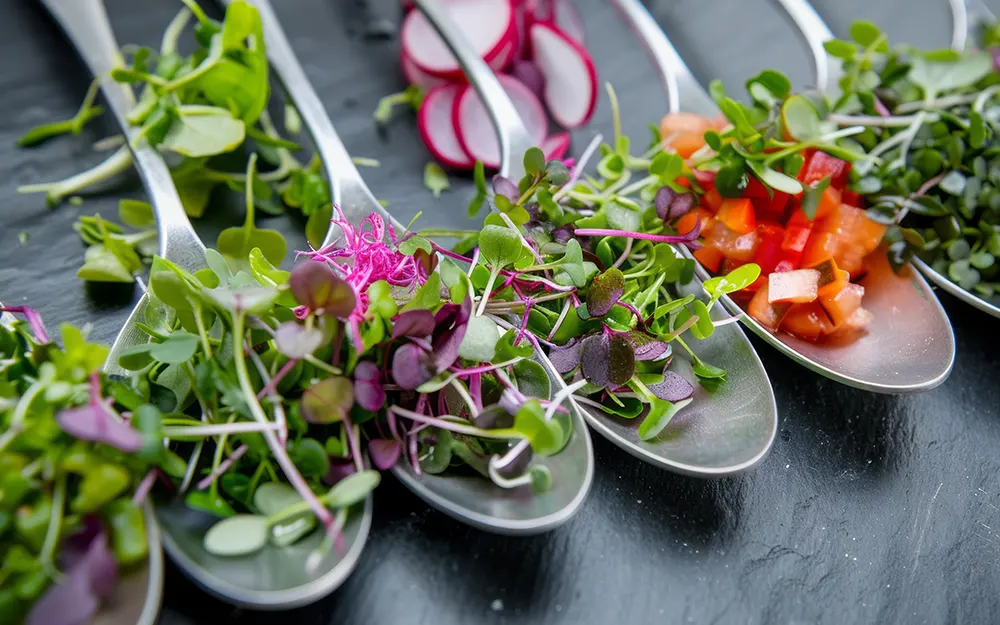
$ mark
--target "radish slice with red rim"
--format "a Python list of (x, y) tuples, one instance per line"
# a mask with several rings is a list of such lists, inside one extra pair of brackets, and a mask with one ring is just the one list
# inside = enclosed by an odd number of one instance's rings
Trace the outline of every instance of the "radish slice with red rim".
[(563, 128), (572, 129), (581, 126), (590, 120), (596, 106), (598, 89), (596, 68), (591, 57), (582, 46), (557, 29), (545, 23), (537, 22), (531, 26), (529, 33), (535, 62), (545, 78), (544, 98), (550, 114)]
[(554, 14), (552, 24), (566, 35), (579, 43), (583, 44), (585, 32), (583, 20), (581, 15), (576, 7), (571, 0), (553, 0), (553, 10)]
[(408, 84), (419, 86), (423, 91), (428, 91), (440, 85), (446, 84), (446, 81), (423, 72), (412, 60), (408, 58), (404, 50), (401, 50), (400, 57), (400, 61), (403, 75)]
[(545, 160), (561, 160), (568, 152), (570, 145), (571, 135), (567, 132), (561, 132), (552, 135), (543, 140), (539, 146), (545, 156)]
[[(516, 42), (517, 32), (511, 0), (445, 0), (442, 4), (449, 16), (468, 39), (478, 54), (488, 63), (494, 60), (510, 45)], [(410, 11), (404, 19), (400, 36), (404, 53), (425, 73), (445, 79), (458, 81), (462, 79), (462, 71), (457, 60), (421, 11)]]
[[(488, 112), (474, 88), (469, 87), (460, 95), (453, 112), (453, 124), (458, 134), (458, 140), (464, 150), (472, 159), (482, 161), (485, 166), (496, 169), (500, 166), (500, 152), (499, 143)], [(513, 77), (506, 75), (497, 75), (499, 80), (522, 120), (529, 135), (536, 144), (540, 144), (548, 134), (548, 121), (542, 104), (529, 88)]]
[(421, 138), (435, 159), (447, 166), (457, 169), (471, 169), (475, 162), (463, 149), (458, 139), (453, 121), (453, 115), (459, 96), (468, 88), (466, 85), (444, 84), (431, 89), (425, 97), (417, 116), (418, 128)]
[(511, 63), (516, 56), (518, 48), (517, 38), (516, 37), (504, 45), (504, 47), (500, 49), (494, 58), (487, 63), (493, 71), (497, 73), (504, 71)]

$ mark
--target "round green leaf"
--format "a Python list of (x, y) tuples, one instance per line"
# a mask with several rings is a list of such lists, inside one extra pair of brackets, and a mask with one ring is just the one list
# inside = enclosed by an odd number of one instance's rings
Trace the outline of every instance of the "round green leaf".
[(222, 520), (211, 527), (205, 535), (203, 543), (206, 551), (214, 555), (226, 557), (242, 556), (254, 553), (264, 547), (268, 539), (268, 523), (266, 517), (258, 515), (240, 514)]
[(346, 508), (364, 500), (375, 488), (380, 483), (380, 472), (371, 470), (367, 470), (352, 474), (338, 483), (330, 490), (325, 499), (328, 506), (334, 508)]

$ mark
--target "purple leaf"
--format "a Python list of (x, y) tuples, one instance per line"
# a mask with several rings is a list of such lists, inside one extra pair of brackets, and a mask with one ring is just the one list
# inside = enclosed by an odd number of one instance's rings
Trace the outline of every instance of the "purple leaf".
[[(484, 408), (477, 416), (472, 419), (474, 425), (482, 429), (487, 429), (506, 428), (513, 427), (514, 421), (514, 417), (503, 403), (498, 403)], [(515, 410), (519, 407), (515, 405)]]
[(292, 359), (298, 360), (302, 359), (316, 351), (323, 344), (324, 338), (323, 332), (316, 328), (308, 328), (293, 321), (289, 321), (279, 325), (275, 333), (275, 343), (279, 352)]
[(355, 469), (353, 462), (331, 462), (330, 467), (327, 473), (322, 479), (325, 484), (332, 486), (354, 473)]
[(563, 374), (569, 373), (575, 369), (580, 365), (582, 342), (575, 340), (562, 347), (556, 346), (551, 348), (549, 352), (548, 357), (558, 373)]
[(392, 336), (393, 339), (403, 336), (426, 337), (430, 335), (434, 330), (435, 324), (435, 319), (434, 315), (431, 311), (424, 309), (417, 309), (404, 312), (398, 315), (393, 321)]
[(402, 452), (402, 446), (400, 442), (396, 440), (384, 439), (379, 438), (370, 441), (368, 447), (369, 455), (374, 465), (380, 470), (388, 470), (396, 464)]
[(695, 206), (695, 198), (693, 194), (685, 192), (679, 193), (670, 187), (664, 186), (659, 189), (655, 195), (654, 199), (657, 215), (665, 222), (669, 222), (678, 218), (691, 211)]
[(404, 390), (413, 390), (434, 377), (436, 371), (432, 357), (417, 345), (412, 343), (407, 343), (395, 351), (392, 363), (392, 375), (394, 382)]
[(525, 60), (516, 60), (511, 69), (511, 74), (526, 86), (542, 100), (544, 96), (545, 78), (541, 71), (533, 61)]
[(625, 282), (624, 275), (619, 269), (612, 267), (593, 278), (591, 288), (587, 296), (587, 314), (592, 317), (604, 317), (619, 300), (624, 292)]
[(571, 224), (567, 224), (556, 228), (551, 231), (551, 236), (554, 241), (561, 244), (566, 244), (573, 236), (574, 226)]
[(85, 406), (63, 410), (57, 416), (58, 423), (62, 430), (78, 439), (83, 440), (104, 443), (125, 452), (138, 452), (144, 445), (142, 434), (128, 424), (111, 416), (104, 404), (100, 403), (92, 403)]
[(665, 354), (671, 351), (669, 343), (661, 341), (643, 332), (636, 331), (628, 332), (628, 338), (633, 347), (636, 361), (649, 361), (656, 360)]
[[(435, 328), (432, 338), (433, 361), (436, 368), (434, 374), (451, 366), (457, 359), (462, 341), (465, 335), (471, 312), (471, 298), (467, 296), (461, 305), (453, 304), (446, 304), (435, 315)], [(395, 360), (394, 362), (394, 377), (395, 375)]]
[(336, 376), (319, 381), (303, 393), (300, 406), (302, 414), (306, 421), (316, 424), (327, 424), (342, 421), (344, 417), (350, 410), (354, 403), (354, 392), (353, 383), (346, 377)]
[(635, 355), (631, 345), (623, 336), (598, 333), (584, 339), (581, 351), (581, 360), (584, 377), (592, 384), (603, 387), (611, 386), (618, 387), (628, 383), (635, 371)]
[(101, 601), (111, 595), (117, 583), (117, 562), (108, 546), (107, 534), (101, 531), (91, 539), (85, 552), (68, 568), (67, 576), (62, 582), (51, 586), (35, 604), (25, 620), (25, 625), (84, 625), (89, 622), (98, 609)]
[(370, 411), (378, 411), (385, 405), (386, 395), (381, 383), (381, 372), (375, 363), (368, 361), (363, 361), (356, 366), (354, 373), (354, 393), (358, 404), (363, 408)]
[(346, 318), (356, 309), (357, 298), (352, 287), (333, 272), (325, 261), (309, 261), (298, 265), (292, 271), (289, 277), (289, 285), (296, 300), (313, 311), (317, 311), (340, 318)]
[(495, 194), (505, 196), (512, 204), (517, 202), (520, 198), (520, 193), (517, 185), (511, 180), (499, 174), (495, 174), (492, 180), (493, 188)]
[(684, 378), (678, 374), (670, 371), (664, 371), (665, 380), (662, 382), (648, 386), (648, 389), (657, 397), (662, 400), (673, 402), (678, 402), (691, 397), (694, 392), (694, 387)]

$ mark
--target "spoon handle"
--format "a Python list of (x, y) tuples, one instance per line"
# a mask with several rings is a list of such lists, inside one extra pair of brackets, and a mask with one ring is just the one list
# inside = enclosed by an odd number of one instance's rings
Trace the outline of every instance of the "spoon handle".
[[(305, 125), (309, 130), (315, 142), (317, 150), (324, 164), (331, 186), (333, 203), (343, 211), (349, 222), (359, 222), (374, 211), (386, 217), (390, 217), (368, 188), (333, 125), (320, 98), (312, 86), (302, 66), (298, 60), (269, 0), (247, 0), (257, 9), (261, 19), (270, 63), (296, 106)], [(339, 228), (332, 225), (323, 243), (324, 247), (334, 242), (339, 235)], [(234, 0), (222, 0), (225, 5), (231, 5)]]
[(828, 56), (824, 47), (824, 43), (835, 38), (834, 34), (814, 8), (807, 0), (776, 0), (791, 18), (804, 37), (809, 47), (813, 57), (816, 79), (816, 88), (822, 91), (826, 91), (836, 84), (840, 73), (838, 64), (831, 64)]
[(996, 19), (995, 15), (985, 4), (982, 0), (949, 0), (953, 19), (952, 49), (956, 51), (962, 51), (967, 47), (969, 35), (973, 33), (975, 28), (980, 21), (992, 21)]
[(515, 107), (491, 69), (479, 55), (451, 18), (438, 0), (415, 0), (414, 3), (438, 33), (458, 61), (470, 83), (476, 90), (489, 114), (499, 140), (501, 159), (500, 174), (516, 181), (525, 175), (522, 158), (524, 152), (535, 145)]
[(669, 113), (677, 113), (683, 111), (715, 116), (718, 112), (715, 102), (698, 81), (648, 10), (640, 0), (614, 0), (615, 5), (626, 22), (646, 48), (648, 54), (658, 68), (667, 93)]
[(195, 270), (204, 266), (204, 246), (192, 227), (172, 180), (169, 169), (157, 151), (140, 139), (136, 140), (139, 129), (131, 125), (126, 117), (136, 102), (130, 87), (117, 82), (109, 76), (112, 70), (122, 65), (123, 61), (102, 0), (40, 0), (60, 25), (93, 75), (100, 78), (101, 88), (110, 109), (122, 128), (136, 167), (155, 211), (159, 240), (159, 254), (186, 269)]

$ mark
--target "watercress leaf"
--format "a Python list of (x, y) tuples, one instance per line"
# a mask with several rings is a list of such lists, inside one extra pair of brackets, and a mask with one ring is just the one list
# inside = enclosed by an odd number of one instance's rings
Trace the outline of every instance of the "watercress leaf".
[(727, 382), (727, 371), (698, 359), (692, 365), (692, 370), (695, 374), (700, 384), (708, 391), (713, 392), (717, 390)]
[(813, 185), (806, 186), (800, 204), (801, 209), (811, 222), (814, 220), (823, 194), (830, 185), (831, 181), (831, 177), (827, 177)]
[(651, 403), (651, 409), (638, 428), (638, 434), (641, 440), (647, 441), (655, 439), (663, 430), (668, 424), (671, 419), (682, 409), (691, 403), (692, 399), (688, 399), (674, 403), (662, 400), (658, 400)]
[(476, 362), (491, 362), (495, 357), (495, 348), (500, 334), (498, 325), (487, 316), (473, 316), (468, 319), (467, 326), (459, 347), (458, 356)]
[(92, 245), (85, 251), (84, 263), (77, 272), (76, 276), (83, 280), (91, 282), (115, 282), (130, 283), (134, 280), (130, 268), (116, 255), (103, 245)]
[(480, 251), (483, 259), (496, 269), (502, 268), (515, 262), (521, 255), (523, 249), (519, 235), (509, 228), (492, 225), (488, 225), (483, 228), (479, 237)]
[(956, 89), (973, 85), (993, 71), (993, 61), (990, 55), (982, 53), (963, 55), (957, 60), (950, 62), (930, 60), (917, 56), (911, 60), (909, 79), (923, 89), (926, 96), (931, 96)]
[(482, 161), (476, 161), (473, 170), (473, 177), (476, 190), (476, 193), (468, 205), (468, 215), (470, 218), (476, 216), (482, 208), (487, 198), (487, 193), (485, 175), (485, 168)]
[(233, 517), (236, 513), (232, 506), (215, 493), (209, 490), (205, 491), (192, 491), (185, 496), (185, 505), (189, 508), (205, 512), (218, 517)]
[(161, 143), (163, 147), (183, 155), (191, 157), (213, 156), (231, 151), (243, 143), (246, 135), (244, 122), (235, 118), (224, 108), (195, 105), (187, 105), (179, 108), (179, 114), (174, 117)]
[(322, 444), (312, 438), (302, 438), (290, 443), (288, 451), (293, 462), (303, 476), (307, 478), (316, 478), (325, 475), (329, 469), (329, 459)]
[(642, 217), (641, 212), (629, 206), (618, 200), (611, 200), (605, 205), (604, 210), (608, 223), (611, 228), (627, 232), (634, 232), (640, 230), (642, 226)]
[(149, 354), (154, 360), (168, 364), (181, 364), (190, 360), (199, 346), (199, 336), (180, 330), (170, 334), (164, 342), (150, 344)]
[(781, 121), (784, 131), (793, 138), (803, 142), (820, 135), (820, 118), (817, 109), (808, 99), (801, 95), (792, 95), (785, 100), (781, 108)]
[(155, 226), (155, 220), (152, 205), (146, 202), (128, 199), (122, 199), (119, 203), (119, 217), (122, 222), (134, 228), (143, 229)]
[(545, 171), (546, 165), (544, 154), (538, 147), (532, 147), (525, 151), (523, 159), (523, 164), (527, 174), (533, 176), (537, 176)]
[(715, 182), (716, 188), (723, 197), (732, 198), (742, 197), (749, 183), (749, 177), (744, 163), (741, 159), (730, 163), (720, 168), (716, 175)]
[(528, 397), (542, 398), (546, 399), (550, 397), (551, 387), (551, 382), (545, 370), (539, 363), (528, 359), (522, 359), (513, 365), (514, 376), (519, 391)]
[(824, 42), (823, 46), (826, 52), (831, 56), (842, 59), (853, 59), (858, 51), (857, 45), (851, 42), (833, 39)]
[(557, 186), (561, 186), (569, 182), (570, 176), (569, 170), (564, 162), (560, 160), (553, 159), (547, 162), (545, 166), (545, 172), (548, 183)]
[(348, 414), (354, 402), (353, 384), (350, 379), (340, 376), (334, 376), (318, 381), (303, 393), (300, 408), (303, 416), (308, 422), (316, 424), (326, 424), (338, 422), (343, 420), (344, 415)]
[(130, 371), (139, 371), (152, 363), (152, 356), (149, 354), (153, 344), (147, 343), (129, 347), (122, 351), (119, 355), (118, 365), (124, 369)]
[(802, 184), (796, 179), (786, 175), (771, 168), (758, 161), (747, 161), (747, 164), (759, 180), (775, 190), (784, 192), (793, 195), (797, 195), (803, 191)]
[(510, 329), (498, 338), (494, 346), (492, 362), (497, 363), (504, 362), (518, 358), (525, 358), (531, 356), (533, 349), (529, 342), (525, 340), (514, 346), (514, 341), (518, 334), (516, 330)]
[(346, 508), (362, 501), (377, 487), (380, 481), (380, 475), (378, 471), (367, 470), (352, 474), (335, 485), (325, 497), (327, 505), (333, 508)]
[(545, 420), (542, 408), (537, 399), (531, 399), (522, 405), (515, 416), (513, 428), (523, 435), (530, 443), (533, 451), (542, 456), (549, 456), (559, 452), (563, 448), (564, 436), (561, 425), (555, 419)]
[(858, 20), (853, 22), (850, 28), (850, 32), (851, 38), (861, 46), (866, 48), (870, 47), (883, 37), (882, 33), (874, 23), (866, 20)]
[(280, 353), (291, 359), (302, 359), (312, 354), (324, 344), (325, 338), (323, 331), (314, 327), (307, 327), (295, 321), (288, 321), (279, 325), (274, 334), (275, 346)]
[(431, 309), (441, 302), (441, 294), (440, 275), (436, 272), (429, 275), (427, 281), (417, 289), (412, 298), (407, 304), (403, 306), (402, 311), (407, 311), (419, 309)]
[(423, 176), (423, 182), (425, 187), (433, 194), (435, 198), (440, 198), (441, 192), (450, 188), (450, 182), (447, 175), (441, 166), (435, 162), (431, 161), (425, 165)]
[(213, 525), (205, 534), (203, 544), (206, 551), (214, 556), (231, 557), (247, 555), (257, 552), (267, 544), (268, 536), (268, 522), (266, 517), (258, 515), (240, 514), (222, 520)]
[(401, 253), (408, 256), (413, 256), (419, 248), (429, 254), (433, 253), (433, 247), (428, 239), (419, 235), (412, 235), (400, 242), (397, 249)]
[(692, 312), (698, 319), (696, 323), (691, 327), (691, 331), (697, 339), (705, 339), (711, 336), (714, 332), (714, 325), (711, 319), (708, 308), (704, 302), (696, 299), (691, 305)]

